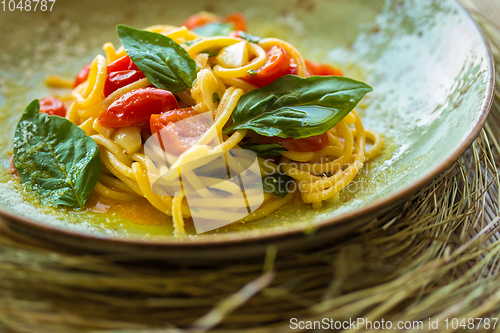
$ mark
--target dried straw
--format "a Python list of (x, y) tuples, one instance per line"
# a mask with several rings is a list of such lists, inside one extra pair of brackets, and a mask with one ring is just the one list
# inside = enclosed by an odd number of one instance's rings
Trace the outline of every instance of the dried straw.
[[(500, 146), (500, 101), (496, 100), (493, 112), (480, 136), (453, 167), (403, 205), (361, 229), (350, 239), (308, 252), (284, 255), (275, 260), (276, 250), (270, 247), (265, 262), (245, 262), (208, 268), (175, 267), (162, 262), (134, 262), (118, 256), (76, 254), (33, 241), (10, 231), (5, 225), (0, 224), (0, 331), (11, 332), (207, 332), (289, 332), (290, 318), (305, 320), (364, 318), (371, 320), (410, 321), (440, 319), (440, 332), (445, 332), (443, 322), (444, 318), (500, 318), (500, 247), (497, 243), (500, 217), (500, 182), (498, 174)], [(500, 65), (500, 36), (483, 17), (479, 19), (489, 36), (496, 55), (495, 61)]]

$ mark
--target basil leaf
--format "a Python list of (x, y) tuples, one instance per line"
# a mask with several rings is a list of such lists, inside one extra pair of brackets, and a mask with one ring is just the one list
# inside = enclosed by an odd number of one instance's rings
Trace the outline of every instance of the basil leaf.
[(284, 147), (276, 143), (272, 143), (270, 144), (244, 144), (240, 145), (241, 148), (253, 151), (257, 156), (272, 157), (278, 156), (287, 150)]
[(209, 37), (218, 36), (226, 36), (230, 34), (234, 29), (233, 25), (226, 23), (215, 22), (213, 23), (206, 24), (200, 27), (193, 30), (195, 33), (201, 36)]
[(190, 46), (201, 41), (203, 39), (201, 38), (196, 38), (196, 39), (188, 41), (183, 42), (182, 44), (184, 44), (188, 46)]
[(27, 185), (40, 194), (42, 203), (56, 205), (64, 205), (83, 208), (90, 194), (97, 182), (100, 170), (99, 148), (92, 138), (86, 135), (83, 130), (66, 119), (58, 116), (50, 116), (44, 113), (39, 113), (39, 100), (34, 100), (26, 108), (16, 128), (14, 138), (14, 163), (23, 184)]
[(168, 90), (174, 93), (180, 93), (191, 87), (197, 75), (197, 67), (196, 63), (188, 54), (185, 50), (172, 39), (161, 34), (136, 29), (122, 25), (118, 25), (117, 30), (122, 43), (127, 53), (140, 70), (144, 73), (151, 83), (158, 88)]
[(223, 132), (227, 133), (240, 129), (250, 129), (262, 135), (284, 137), (303, 138), (321, 134), (332, 128), (348, 114), (359, 102), (366, 93), (373, 89), (367, 84), (343, 77), (335, 76), (315, 76), (307, 78), (303, 78), (293, 75), (286, 75), (276, 80), (271, 84), (259, 89), (252, 90), (241, 97), (236, 108), (232, 114), (233, 124)]
[(264, 177), (262, 181), (264, 192), (272, 193), (282, 198), (286, 197), (288, 193), (288, 188), (289, 182), (293, 179), (285, 174), (276, 173), (272, 175)]
[(239, 33), (238, 31), (238, 36), (248, 41), (253, 43), (257, 43), (263, 39), (262, 37), (257, 36), (241, 31)]
[(199, 53), (203, 53), (206, 54), (210, 57), (214, 57), (218, 55), (220, 51), (220, 49), (209, 49), (211, 50), (206, 50), (202, 52)]
[(217, 92), (216, 94), (215, 91), (212, 96), (212, 99), (213, 103), (217, 103), (220, 102), (220, 98)]

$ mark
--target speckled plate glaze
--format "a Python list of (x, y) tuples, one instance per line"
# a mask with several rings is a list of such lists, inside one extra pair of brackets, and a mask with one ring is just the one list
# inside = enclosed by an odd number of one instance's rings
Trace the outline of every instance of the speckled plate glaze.
[(42, 84), (46, 74), (57, 74), (72, 77), (79, 68), (90, 61), (105, 41), (118, 42), (114, 25), (121, 23), (136, 27), (158, 24), (180, 24), (185, 17), (200, 10), (207, 10), (221, 15), (236, 11), (244, 13), (248, 19), (250, 32), (257, 35), (280, 37), (296, 45), (306, 58), (336, 64), (345, 70), (345, 75), (368, 82), (374, 89), (359, 107), (365, 126), (385, 135), (387, 144), (384, 154), (364, 167), (362, 172), (342, 194), (339, 202), (331, 203), (318, 210), (302, 206), (288, 206), (262, 220), (242, 225), (238, 223), (214, 232), (177, 239), (172, 236), (168, 221), (149, 226), (139, 225), (119, 216), (44, 207), (7, 174), (0, 175), (0, 211), (6, 221), (13, 229), (54, 242), (102, 252), (129, 252), (137, 255), (195, 262), (240, 258), (262, 254), (268, 245), (274, 243), (283, 251), (312, 247), (342, 236), (400, 202), (436, 177), (454, 162), (478, 134), (485, 120), (492, 102), (494, 87), (494, 69), (491, 55), (481, 31), (466, 11), (454, 0), (372, 0), (241, 1), (237, 0), (176, 2), (172, 1), (81, 1), (58, 0), (50, 12), (0, 12), (0, 30), (8, 33), (0, 34), (0, 115), (4, 130), (0, 136), (2, 165), (7, 168), (14, 128), (24, 107), (32, 100), (52, 93)]

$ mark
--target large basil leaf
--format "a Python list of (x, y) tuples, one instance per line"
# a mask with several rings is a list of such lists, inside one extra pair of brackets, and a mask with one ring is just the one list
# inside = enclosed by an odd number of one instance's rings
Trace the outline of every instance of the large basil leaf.
[(191, 87), (197, 75), (197, 64), (180, 45), (170, 38), (161, 34), (136, 29), (122, 25), (118, 25), (117, 30), (122, 43), (127, 53), (140, 70), (142, 71), (153, 85), (161, 89), (169, 90), (173, 93), (180, 93)]
[(86, 135), (83, 130), (66, 119), (58, 116), (49, 116), (43, 113), (39, 113), (39, 101), (35, 100), (27, 106), (16, 128), (14, 138), (14, 163), (23, 183), (39, 193), (43, 204), (64, 205), (83, 208), (98, 179), (100, 168), (99, 148), (92, 138)]
[(303, 78), (293, 75), (287, 75), (278, 79), (271, 84), (259, 89), (252, 90), (241, 97), (236, 108), (232, 114), (233, 124), (225, 130), (226, 134), (239, 129), (250, 129), (262, 135), (284, 137), (303, 138), (321, 134), (332, 128), (348, 114), (357, 105), (364, 95), (373, 89), (367, 84), (343, 77), (333, 76), (315, 76), (307, 78)]
[(263, 188), (265, 192), (272, 193), (282, 198), (286, 197), (288, 193), (288, 187), (292, 178), (285, 174), (278, 173), (271, 175), (267, 176), (262, 180)]
[(233, 30), (234, 32), (234, 28), (232, 24), (226, 23), (215, 22), (213, 23), (206, 24), (200, 27), (193, 30), (195, 33), (201, 36), (209, 37), (218, 36), (225, 36), (229, 35)]
[(283, 146), (276, 143), (273, 143), (269, 144), (244, 144), (240, 145), (241, 148), (253, 151), (257, 156), (272, 157), (278, 156), (287, 150), (283, 147)]

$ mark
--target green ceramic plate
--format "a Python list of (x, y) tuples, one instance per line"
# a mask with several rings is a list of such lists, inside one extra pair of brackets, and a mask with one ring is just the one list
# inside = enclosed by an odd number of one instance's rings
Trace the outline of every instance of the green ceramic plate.
[(56, 74), (72, 77), (79, 68), (90, 61), (105, 41), (119, 42), (114, 27), (119, 23), (140, 27), (156, 24), (179, 24), (186, 16), (201, 10), (212, 11), (221, 15), (236, 11), (243, 12), (248, 19), (250, 32), (257, 35), (280, 37), (296, 45), (306, 58), (335, 64), (344, 69), (346, 75), (369, 83), (375, 89), (364, 100), (360, 110), (365, 126), (385, 135), (387, 144), (384, 154), (366, 165), (361, 173), (349, 187), (342, 192), (341, 200), (318, 210), (303, 206), (287, 207), (262, 220), (245, 224), (237, 224), (209, 233), (178, 240), (173, 238), (171, 224), (167, 218), (159, 218), (157, 225), (141, 225), (119, 214), (97, 214), (42, 206), (15, 181), (6, 174), (0, 176), (0, 208), (8, 223), (15, 229), (54, 241), (102, 251), (143, 251), (168, 258), (228, 258), (261, 253), (267, 244), (276, 243), (284, 249), (304, 247), (322, 243), (344, 234), (356, 226), (374, 217), (432, 180), (453, 163), (477, 135), (486, 118), (494, 91), (492, 58), (480, 29), (462, 7), (453, 0), (430, 1), (420, 0), (368, 1), (364, 0), (242, 1), (106, 1), (99, 2), (58, 0), (49, 12), (20, 12), (0, 8), (0, 46), (0, 115), (4, 128), (0, 137), (3, 166), (7, 168), (14, 128), (24, 107), (32, 100), (52, 93), (43, 84), (46, 74)]

